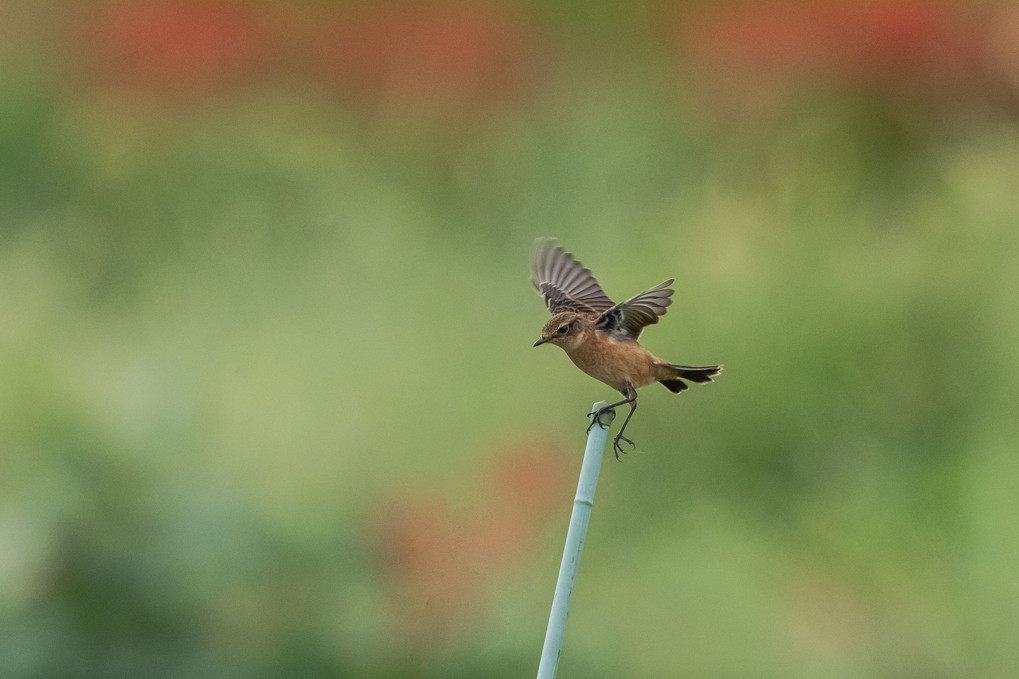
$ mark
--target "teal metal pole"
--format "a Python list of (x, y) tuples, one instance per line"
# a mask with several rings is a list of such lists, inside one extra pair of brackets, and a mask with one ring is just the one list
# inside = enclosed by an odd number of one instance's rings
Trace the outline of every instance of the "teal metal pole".
[[(567, 616), (588, 525), (608, 430), (615, 415), (611, 410), (603, 416), (602, 420), (590, 429), (581, 469), (571, 517), (537, 675), (537, 679), (555, 679)], [(594, 404), (592, 412), (608, 404), (604, 401)]]

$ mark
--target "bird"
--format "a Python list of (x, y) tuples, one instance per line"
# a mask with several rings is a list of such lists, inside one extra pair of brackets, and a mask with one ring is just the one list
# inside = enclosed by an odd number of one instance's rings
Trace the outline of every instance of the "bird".
[(672, 302), (674, 278), (617, 304), (609, 298), (590, 271), (552, 238), (541, 238), (535, 241), (531, 261), (531, 283), (543, 298), (551, 316), (542, 329), (540, 338), (533, 345), (553, 344), (561, 347), (579, 369), (622, 393), (623, 399), (587, 414), (592, 420), (588, 432), (596, 422), (602, 427), (601, 417), (625, 404), (631, 408), (613, 442), (613, 452), (619, 461), (623, 441), (636, 449), (634, 442), (623, 434), (636, 409), (637, 388), (658, 382), (674, 394), (688, 389), (687, 381), (705, 384), (721, 372), (722, 366), (690, 366), (673, 364), (657, 357), (639, 344), (638, 340), (645, 326), (656, 324)]

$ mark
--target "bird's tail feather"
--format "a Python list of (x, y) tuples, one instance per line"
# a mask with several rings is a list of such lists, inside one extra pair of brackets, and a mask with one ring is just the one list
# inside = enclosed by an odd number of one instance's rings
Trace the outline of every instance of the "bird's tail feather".
[(658, 381), (673, 393), (678, 393), (688, 388), (683, 379), (698, 383), (712, 382), (712, 377), (721, 372), (721, 366), (712, 366), (698, 367), (669, 364), (660, 364), (659, 369), (661, 376)]

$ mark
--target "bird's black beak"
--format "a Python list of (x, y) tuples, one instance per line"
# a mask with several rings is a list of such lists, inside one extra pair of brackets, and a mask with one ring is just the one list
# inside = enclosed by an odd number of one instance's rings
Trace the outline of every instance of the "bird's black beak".
[(536, 347), (543, 344), (547, 342), (548, 340), (544, 338), (542, 338), (535, 342), (533, 346)]

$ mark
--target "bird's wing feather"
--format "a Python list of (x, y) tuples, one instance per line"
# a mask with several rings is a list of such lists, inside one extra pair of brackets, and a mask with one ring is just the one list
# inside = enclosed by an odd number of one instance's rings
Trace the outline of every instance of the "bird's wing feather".
[(613, 307), (613, 302), (607, 296), (589, 270), (567, 252), (552, 239), (538, 239), (532, 253), (532, 284), (544, 298), (547, 307), (553, 314), (566, 310), (570, 310), (585, 313), (602, 313)]
[(645, 326), (658, 323), (658, 318), (666, 313), (666, 309), (672, 302), (671, 297), (675, 292), (669, 287), (675, 279), (669, 279), (661, 284), (610, 308), (599, 316), (595, 327), (616, 338), (637, 340)]

